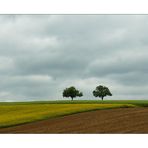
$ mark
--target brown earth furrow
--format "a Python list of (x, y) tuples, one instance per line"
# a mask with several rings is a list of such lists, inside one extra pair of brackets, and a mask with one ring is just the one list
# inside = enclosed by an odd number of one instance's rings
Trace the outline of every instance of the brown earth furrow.
[(126, 108), (114, 109), (102, 110), (92, 111), (70, 115), (44, 120), (17, 126), (5, 128), (0, 128), (0, 133), (148, 133), (148, 108), (136, 107), (138, 108)]

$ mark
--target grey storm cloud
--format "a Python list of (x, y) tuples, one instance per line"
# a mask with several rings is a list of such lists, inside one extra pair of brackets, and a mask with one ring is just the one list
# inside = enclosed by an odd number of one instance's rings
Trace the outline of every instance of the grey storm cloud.
[(62, 99), (62, 90), (66, 87), (73, 85), (85, 93), (83, 99), (93, 99), (92, 92), (95, 87), (100, 84), (108, 86), (111, 90), (113, 94), (112, 99), (146, 99), (148, 90), (148, 80), (147, 76), (148, 70), (147, 66), (148, 62), (148, 27), (148, 15), (0, 15), (0, 95), (0, 101), (20, 101), (43, 100), (47, 100)]

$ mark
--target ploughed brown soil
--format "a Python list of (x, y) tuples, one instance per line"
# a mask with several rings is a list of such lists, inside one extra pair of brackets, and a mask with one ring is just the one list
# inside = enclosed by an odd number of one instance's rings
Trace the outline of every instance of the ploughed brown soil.
[(39, 121), (26, 124), (12, 127), (4, 128), (0, 128), (0, 133), (148, 133), (148, 108), (141, 107), (138, 108), (128, 108), (112, 109), (104, 110), (92, 111), (74, 114), (73, 115), (69, 115), (46, 120)]

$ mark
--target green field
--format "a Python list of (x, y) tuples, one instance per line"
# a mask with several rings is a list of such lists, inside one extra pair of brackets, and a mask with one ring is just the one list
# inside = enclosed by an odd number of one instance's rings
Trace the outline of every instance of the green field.
[(7, 103), (1, 102), (0, 105), (0, 127), (6, 127), (15, 125), (22, 124), (35, 121), (51, 118), (81, 112), (94, 110), (103, 109), (119, 108), (130, 107), (144, 107), (148, 106), (148, 101), (142, 100), (134, 100), (122, 101), (124, 100), (118, 101), (95, 101), (97, 100), (93, 101), (83, 100), (85, 101), (53, 101), (33, 102), (13, 102)]

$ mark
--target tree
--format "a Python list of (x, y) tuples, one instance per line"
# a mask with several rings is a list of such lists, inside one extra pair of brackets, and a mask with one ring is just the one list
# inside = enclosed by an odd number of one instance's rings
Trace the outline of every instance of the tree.
[(76, 96), (81, 97), (83, 96), (83, 93), (81, 92), (78, 91), (80, 90), (76, 90), (76, 88), (72, 86), (68, 88), (66, 88), (63, 92), (63, 97), (71, 97), (72, 101), (74, 99), (72, 98), (78, 97)]
[(95, 97), (99, 97), (103, 100), (104, 97), (107, 96), (112, 96), (111, 92), (110, 91), (107, 87), (100, 85), (99, 86), (98, 85), (94, 91), (93, 90), (93, 94)]

